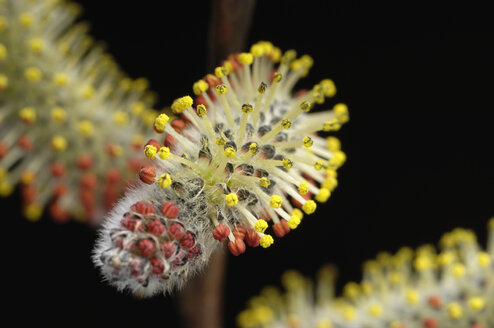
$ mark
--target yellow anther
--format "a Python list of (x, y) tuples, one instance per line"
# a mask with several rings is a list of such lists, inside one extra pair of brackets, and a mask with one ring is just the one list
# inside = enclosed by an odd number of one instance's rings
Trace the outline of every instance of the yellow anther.
[(258, 147), (257, 143), (254, 143), (254, 142), (250, 144), (249, 149), (250, 153), (255, 154), (258, 152)]
[(132, 140), (132, 144), (135, 148), (136, 147), (140, 148), (141, 146), (144, 142), (144, 136), (141, 134), (137, 134), (133, 136)]
[(38, 54), (44, 51), (44, 43), (41, 39), (37, 38), (36, 38), (29, 40), (29, 47), (32, 52)]
[[(2, 74), (0, 74), (0, 91), (4, 90), (8, 85), (8, 77), (6, 75)], [(1, 120), (0, 122), (1, 124)]]
[(219, 78), (221, 78), (227, 75), (228, 75), (228, 71), (225, 67), (221, 66), (215, 68), (215, 75)]
[(432, 268), (432, 262), (430, 256), (419, 256), (415, 259), (414, 264), (414, 268), (418, 271), (423, 271), (428, 270)]
[(246, 113), (247, 114), (251, 113), (253, 110), (253, 106), (249, 104), (243, 104), (241, 108), (242, 112)]
[(297, 71), (304, 68), (303, 66), (303, 62), (299, 59), (296, 59), (292, 61), (290, 65), (290, 69), (293, 71)]
[(312, 147), (313, 143), (312, 137), (311, 139), (309, 136), (307, 136), (303, 138), (303, 142), (305, 147), (308, 148)]
[(7, 58), (8, 54), (7, 48), (1, 43), (0, 44), (0, 60), (5, 60), (3, 59)]
[(274, 243), (274, 240), (272, 236), (267, 234), (265, 234), (260, 240), (260, 245), (264, 248), (266, 248), (270, 246)]
[(67, 142), (65, 138), (61, 136), (54, 136), (51, 140), (51, 145), (54, 150), (60, 152), (64, 151), (67, 147)]
[(450, 252), (443, 252), (445, 253), (440, 253), (437, 258), (437, 261), (440, 266), (447, 266), (453, 263), (454, 259), (455, 259), (453, 254)]
[(329, 174), (333, 173), (331, 172), (336, 172), (334, 171), (328, 170), (327, 173), (328, 173), (328, 177), (326, 179), (321, 185), (322, 187), (332, 191), (337, 187), (338, 183), (337, 179)]
[(389, 328), (402, 328), (406, 327), (402, 322), (398, 321), (393, 321), (389, 324)]
[(170, 154), (170, 149), (167, 147), (161, 147), (158, 152), (158, 155), (160, 159), (164, 160), (168, 159), (168, 158)]
[(32, 25), (33, 21), (34, 18), (32, 14), (28, 13), (22, 13), (19, 17), (19, 21), (22, 26), (28, 28), (26, 27), (30, 27)]
[(160, 176), (160, 177), (157, 181), (157, 182), (160, 187), (160, 188), (164, 189), (168, 187), (172, 184), (172, 180), (170, 175), (169, 173), (165, 173)]
[(34, 172), (33, 172), (29, 170), (25, 170), (21, 175), (20, 179), (21, 183), (25, 184), (26, 185), (32, 184), (35, 180), (36, 177)]
[[(0, 33), (7, 29), (8, 27), (8, 21), (6, 17), (2, 16), (0, 16)], [(1, 4), (1, 0), (0, 2)]]
[(284, 129), (288, 129), (290, 128), (292, 124), (291, 121), (290, 121), (287, 119), (283, 119), (281, 122), (281, 124)]
[(138, 91), (141, 92), (145, 91), (149, 86), (149, 82), (146, 78), (142, 78), (142, 77), (137, 79), (132, 83), (132, 87)]
[(491, 262), (491, 258), (489, 254), (485, 252), (479, 252), (477, 256), (479, 265), (480, 266), (483, 268), (488, 268)]
[(132, 87), (132, 80), (129, 78), (125, 78), (121, 80), (119, 85), (121, 89), (125, 91), (129, 91)]
[(369, 314), (374, 317), (379, 317), (382, 313), (383, 310), (381, 305), (376, 303), (377, 304), (372, 304), (369, 308)]
[(268, 178), (264, 177), (260, 178), (259, 182), (261, 186), (266, 187), (268, 187), (270, 184), (270, 180)]
[(293, 166), (293, 162), (289, 159), (286, 158), (282, 160), (282, 164), (284, 168), (288, 170), (289, 169)]
[(238, 203), (238, 198), (236, 194), (235, 193), (231, 193), (226, 195), (225, 196), (225, 200), (228, 206), (232, 207)]
[(234, 68), (231, 62), (227, 60), (222, 64), (225, 66), (223, 66), (226, 70), (227, 74), (231, 74), (229, 73), (233, 72)]
[(14, 190), (13, 184), (12, 186), (9, 182), (10, 181), (4, 180), (0, 180), (0, 196), (2, 197), (6, 197), (11, 195)]
[(407, 300), (408, 304), (413, 305), (417, 304), (419, 301), (419, 295), (418, 291), (411, 289), (406, 292), (406, 302)]
[(255, 57), (260, 57), (260, 56), (264, 55), (265, 50), (262, 44), (258, 43), (253, 45), (252, 45), (250, 50), (251, 54)]
[(357, 283), (353, 282), (348, 282), (344, 287), (343, 291), (343, 295), (348, 298), (353, 300), (354, 299), (360, 294), (360, 287)]
[(328, 165), (331, 167), (336, 168), (338, 168), (342, 166), (346, 160), (346, 155), (344, 152), (340, 151), (335, 151), (333, 157), (329, 159)]
[(321, 188), (319, 193), (315, 198), (315, 200), (321, 203), (322, 203), (326, 202), (329, 198), (331, 194), (331, 193), (328, 189), (324, 188)]
[(336, 118), (334, 118), (330, 120), (323, 123), (323, 131), (327, 132), (334, 131), (338, 131), (341, 127), (341, 125), (338, 119)]
[(0, 181), (4, 179), (7, 176), (8, 172), (4, 167), (0, 166)]
[(225, 139), (221, 137), (217, 137), (215, 140), (215, 144), (218, 145), (224, 145), (226, 144), (226, 140)]
[(169, 116), (163, 113), (162, 113), (155, 118), (154, 122), (154, 126), (155, 130), (159, 132), (163, 132), (165, 128), (166, 124), (169, 120)]
[(268, 225), (266, 221), (262, 219), (258, 219), (254, 225), (254, 228), (256, 232), (263, 233), (267, 229)]
[(32, 107), (24, 107), (26, 108), (22, 108), (19, 112), (19, 116), (21, 119), (23, 121), (28, 124), (31, 124), (35, 122), (37, 117), (35, 109)]
[(478, 297), (472, 297), (468, 300), (468, 304), (471, 309), (475, 311), (480, 311), (484, 309), (484, 301), (482, 298)]
[(42, 207), (37, 204), (32, 204), (28, 205), (24, 208), (23, 213), (26, 218), (27, 219), (32, 222), (36, 222), (37, 221), (41, 218), (43, 209), (42, 208)]
[(150, 159), (154, 159), (158, 150), (157, 149), (155, 146), (151, 145), (146, 145), (144, 149), (144, 153), (146, 157)]
[(274, 72), (273, 78), (273, 82), (279, 83), (282, 79), (282, 74), (278, 72), (276, 72), (275, 74)]
[(316, 328), (333, 328), (332, 322), (327, 319), (320, 319), (316, 324)]
[(302, 195), (303, 195), (307, 194), (309, 190), (309, 186), (307, 182), (306, 181), (302, 181), (299, 186), (298, 189), (299, 193)]
[(320, 83), (323, 92), (325, 96), (330, 98), (334, 96), (335, 95), (337, 90), (335, 85), (333, 81), (330, 79), (325, 79), (320, 82)]
[(93, 87), (91, 86), (87, 86), (83, 88), (82, 91), (83, 96), (87, 99), (90, 99), (94, 97), (95, 91)]
[(337, 151), (341, 149), (341, 144), (340, 140), (336, 137), (331, 136), (327, 138), (326, 137), (326, 142), (327, 148), (328, 150), (333, 152)]
[(283, 55), (281, 59), (281, 63), (285, 65), (288, 65), (296, 58), (297, 54), (295, 50), (291, 49), (289, 50), (287, 50)]
[(241, 53), (238, 57), (239, 62), (244, 65), (250, 65), (253, 61), (253, 55), (249, 53)]
[(463, 313), (463, 311), (461, 305), (457, 303), (453, 302), (453, 303), (448, 304), (447, 309), (448, 315), (453, 319), (459, 319), (462, 317)]
[(311, 214), (314, 213), (317, 207), (317, 205), (313, 200), (309, 200), (302, 206), (302, 210), (307, 214)]
[(490, 219), (488, 223), (488, 228), (490, 229), (494, 229), (494, 217)]
[(257, 90), (258, 90), (259, 94), (264, 94), (267, 89), (267, 84), (263, 82), (261, 82)]
[(289, 214), (292, 216), (298, 216), (301, 220), (303, 217), (303, 213), (300, 209), (296, 208)]
[(282, 205), (283, 199), (278, 195), (272, 195), (271, 199), (270, 200), (270, 206), (273, 208), (281, 208), (281, 203)]
[(227, 147), (224, 151), (224, 155), (229, 158), (235, 158), (236, 152), (234, 148), (232, 147)]
[(301, 222), (301, 218), (300, 217), (296, 215), (292, 215), (288, 221), (287, 219), (287, 223), (290, 229), (296, 229)]
[(146, 109), (145, 104), (139, 101), (134, 103), (133, 103), (131, 107), (131, 113), (136, 116), (138, 116), (142, 114), (145, 110)]
[(174, 101), (171, 106), (173, 113), (178, 114), (182, 113), (184, 110), (192, 106), (193, 102), (193, 99), (189, 96), (185, 96), (174, 100)]
[(323, 104), (325, 100), (324, 95), (322, 92), (323, 91), (314, 91), (312, 94), (312, 96), (314, 100), (315, 103), (319, 104)]
[(222, 84), (217, 86), (216, 87), (216, 92), (218, 95), (222, 95), (226, 94), (227, 90), (227, 89), (226, 85)]
[(464, 265), (460, 263), (458, 263), (453, 266), (452, 271), (453, 276), (458, 277), (456, 278), (462, 277), (465, 275), (466, 269)]
[(362, 282), (361, 283), (361, 289), (364, 294), (369, 295), (373, 292), (374, 289), (372, 284), (370, 282), (364, 281)]
[(24, 73), (25, 78), (30, 82), (39, 82), (43, 76), (41, 71), (38, 68), (34, 67), (30, 67), (26, 69)]
[(310, 102), (306, 101), (305, 101), (300, 104), (301, 111), (302, 109), (305, 112), (309, 112), (312, 108), (313, 105)]
[(118, 145), (113, 145), (111, 149), (112, 149), (112, 155), (116, 157), (118, 157), (122, 156), (123, 152), (123, 150), (122, 146)]
[(319, 171), (320, 170), (326, 169), (325, 168), (324, 162), (323, 160), (319, 160), (314, 163), (314, 168)]
[(127, 124), (128, 122), (128, 115), (126, 112), (120, 111), (115, 111), (113, 115), (113, 121), (116, 125), (123, 126)]
[(397, 285), (403, 282), (403, 275), (400, 273), (396, 271), (391, 271), (388, 276), (389, 282), (393, 285)]
[(333, 108), (335, 114), (338, 119), (342, 124), (348, 122), (349, 120), (349, 116), (348, 109), (347, 105), (346, 105), (342, 103), (337, 103)]
[(61, 86), (65, 86), (69, 83), (69, 79), (67, 75), (63, 73), (58, 73), (54, 76), (53, 81), (57, 86), (63, 87)]
[(193, 84), (193, 91), (195, 95), (199, 95), (205, 92), (209, 89), (209, 84), (205, 81), (201, 79), (202, 80), (199, 80)]
[(92, 136), (94, 131), (94, 127), (91, 121), (87, 120), (83, 120), (79, 122), (78, 129), (81, 135), (86, 138)]
[(207, 109), (205, 105), (201, 104), (199, 104), (196, 108), (197, 115), (201, 117), (205, 117), (207, 114)]

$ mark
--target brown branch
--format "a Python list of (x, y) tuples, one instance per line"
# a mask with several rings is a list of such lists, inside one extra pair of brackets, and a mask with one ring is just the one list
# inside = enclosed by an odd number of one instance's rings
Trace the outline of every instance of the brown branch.
[[(225, 272), (228, 252), (224, 251), (214, 253), (206, 270), (200, 275), (191, 280), (179, 296), (179, 306), (181, 314), (181, 325), (185, 328), (219, 328), (223, 326), (223, 300)], [(209, 30), (209, 43), (208, 66), (211, 70), (230, 54), (245, 49), (248, 30), (254, 10), (255, 0), (213, 0), (212, 7), (212, 12)]]

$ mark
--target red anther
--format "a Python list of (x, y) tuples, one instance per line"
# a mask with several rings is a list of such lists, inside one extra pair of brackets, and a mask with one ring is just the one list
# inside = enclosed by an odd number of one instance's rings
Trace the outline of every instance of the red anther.
[(64, 195), (67, 191), (67, 185), (63, 183), (57, 183), (54, 188), (53, 192), (53, 196), (54, 198), (58, 198)]
[(164, 145), (169, 148), (172, 149), (173, 149), (176, 143), (176, 139), (171, 135), (169, 134), (165, 137), (164, 141)]
[(88, 207), (94, 205), (94, 192), (91, 190), (87, 190), (87, 189), (85, 190), (81, 190), (79, 194), (79, 197), (83, 205), (83, 206)]
[(209, 85), (209, 90), (213, 89), (217, 86), (223, 83), (222, 82), (217, 76), (216, 76), (212, 74), (207, 74), (204, 79)]
[(308, 90), (306, 89), (300, 89), (296, 91), (294, 95), (295, 98), (298, 98), (304, 96), (306, 93), (307, 95)]
[(93, 163), (93, 160), (91, 156), (86, 154), (87, 155), (81, 155), (77, 158), (76, 163), (77, 167), (81, 170), (86, 170), (92, 167)]
[(472, 325), (471, 328), (484, 328), (484, 325), (483, 325), (479, 323), (476, 323)]
[(194, 234), (190, 232), (186, 232), (183, 236), (180, 241), (180, 245), (185, 248), (191, 248), (195, 243), (195, 239)]
[(156, 257), (153, 257), (150, 261), (150, 262), (152, 266), (152, 272), (155, 274), (159, 274), (163, 273), (164, 269), (164, 266), (163, 261)]
[(141, 220), (134, 218), (130, 215), (127, 215), (122, 219), (121, 224), (126, 228), (131, 231), (136, 231), (136, 229), (141, 232), (144, 230), (143, 227)]
[(238, 239), (243, 240), (245, 237), (246, 233), (246, 229), (239, 225), (237, 225), (233, 231), (233, 234), (237, 240)]
[(435, 309), (439, 309), (441, 307), (442, 303), (441, 298), (437, 295), (432, 295), (428, 298), (428, 302), (429, 306)]
[(21, 194), (23, 198), (24, 204), (29, 204), (33, 203), (37, 196), (37, 191), (35, 187), (31, 185), (24, 185), (22, 188)]
[(175, 243), (171, 241), (166, 241), (161, 243), (161, 247), (164, 255), (167, 259), (174, 255), (176, 252), (177, 248)]
[(185, 251), (181, 250), (180, 250), (178, 254), (177, 254), (175, 258), (172, 262), (175, 265), (183, 265), (187, 260), (187, 253)]
[(165, 229), (165, 227), (163, 223), (162, 223), (158, 220), (153, 220), (149, 222), (147, 231), (152, 234), (156, 236), (161, 236), (163, 233)]
[(114, 205), (118, 202), (119, 194), (119, 193), (116, 187), (112, 185), (107, 185), (104, 190), (103, 195), (103, 200), (105, 208), (108, 211), (112, 209)]
[(437, 328), (438, 326), (438, 322), (433, 318), (425, 318), (422, 323), (424, 328)]
[(49, 207), (49, 211), (50, 215), (55, 222), (60, 223), (64, 223), (68, 221), (70, 217), (68, 212), (66, 211), (56, 203), (52, 203)]
[(181, 133), (182, 131), (186, 126), (186, 124), (184, 120), (178, 119), (176, 119), (171, 122), (171, 126), (174, 128), (177, 133)]
[(128, 160), (127, 167), (131, 172), (138, 172), (142, 164), (142, 160), (138, 158), (132, 158)]
[(133, 140), (131, 144), (134, 149), (135, 150), (139, 150), (143, 148), (143, 145), (141, 141), (137, 139)]
[(137, 247), (143, 256), (148, 257), (156, 251), (155, 246), (153, 241), (149, 239), (143, 239), (137, 242)]
[(118, 145), (111, 144), (107, 144), (106, 146), (106, 150), (107, 154), (111, 157), (115, 157), (119, 155)]
[(194, 103), (196, 107), (201, 104), (207, 106), (207, 103), (204, 97), (205, 96), (200, 95), (196, 97)]
[(96, 189), (98, 182), (97, 178), (94, 174), (90, 173), (85, 173), (81, 179), (80, 180), (80, 184), (83, 189), (88, 190), (92, 190)]
[(51, 174), (55, 177), (63, 177), (66, 173), (66, 168), (63, 164), (59, 163), (53, 163), (51, 166)]
[(284, 229), (282, 224), (280, 223), (275, 223), (277, 224), (273, 224), (272, 228), (274, 233), (277, 237), (283, 237), (286, 233)]
[(285, 233), (285, 235), (291, 231), (290, 227), (288, 225), (287, 221), (283, 219), (281, 219), (281, 224)]
[(251, 247), (256, 247), (258, 246), (260, 241), (260, 237), (258, 233), (253, 229), (249, 229), (247, 232), (245, 240), (248, 246), (249, 245)]
[(177, 222), (173, 222), (168, 229), (168, 234), (174, 239), (178, 240), (184, 235), (185, 231), (183, 225)]
[(235, 241), (235, 242), (230, 241), (228, 244), (228, 247), (231, 253), (235, 256), (237, 256), (245, 252), (246, 248), (244, 241), (241, 239), (236, 238)]
[(151, 139), (144, 145), (143, 149), (144, 148), (149, 145), (154, 146), (158, 151), (161, 148), (161, 144), (156, 140), (155, 139)]
[(132, 205), (130, 209), (135, 212), (136, 212), (145, 216), (150, 214), (154, 214), (155, 213), (155, 209), (153, 204), (149, 203), (141, 201), (140, 201)]
[(31, 151), (34, 147), (33, 143), (30, 137), (23, 135), (17, 141), (19, 146), (26, 151)]
[(216, 226), (212, 233), (214, 238), (219, 241), (222, 242), (223, 242), (227, 239), (230, 232), (230, 230), (228, 226), (222, 224), (218, 224), (220, 225)]
[(161, 209), (161, 213), (165, 215), (168, 218), (173, 219), (177, 217), (179, 213), (179, 209), (177, 205), (173, 202), (166, 202), (162, 205)]
[(6, 155), (8, 151), (8, 147), (4, 143), (0, 142), (0, 159), (1, 159)]
[(195, 245), (195, 246), (190, 249), (189, 248), (188, 254), (188, 258), (190, 259), (194, 258), (198, 253), (199, 255), (200, 249), (199, 245)]
[(121, 175), (120, 171), (116, 168), (111, 168), (107, 171), (106, 176), (107, 183), (111, 184), (115, 184), (121, 180)]
[(265, 211), (264, 209), (260, 211), (259, 215), (259, 219), (262, 219), (268, 222), (271, 221), (271, 218), (266, 210)]
[(142, 165), (139, 171), (139, 177), (141, 181), (147, 184), (152, 184), (155, 182), (156, 174), (154, 167), (153, 167), (149, 165), (144, 165), (143, 167)]
[(132, 259), (130, 263), (130, 269), (131, 273), (133, 276), (137, 276), (141, 274), (142, 266), (140, 261), (136, 259)]

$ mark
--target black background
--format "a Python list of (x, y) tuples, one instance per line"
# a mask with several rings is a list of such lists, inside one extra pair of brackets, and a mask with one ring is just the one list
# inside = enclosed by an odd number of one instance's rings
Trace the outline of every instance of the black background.
[[(340, 282), (359, 279), (361, 262), (382, 250), (395, 251), (402, 245), (417, 246), (425, 242), (436, 243), (443, 232), (459, 226), (475, 229), (481, 241), (485, 241), (485, 222), (493, 215), (494, 183), (492, 80), (492, 54), (489, 49), (493, 42), (488, 9), (444, 1), (379, 3), (372, 1), (304, 1), (293, 3), (282, 1), (258, 1), (248, 44), (261, 40), (269, 40), (283, 49), (296, 48), (299, 54), (307, 53), (313, 56), (315, 63), (308, 77), (298, 87), (309, 87), (326, 77), (332, 78), (338, 86), (337, 100), (347, 102), (352, 118), (338, 133), (349, 159), (338, 175), (340, 184), (328, 202), (313, 215), (305, 219), (299, 229), (280, 239), (269, 249), (249, 249), (243, 256), (229, 258), (225, 297), (225, 326), (234, 327), (234, 317), (244, 306), (245, 302), (266, 284), (279, 284), (279, 277), (285, 269), (294, 268), (313, 276), (317, 268), (330, 261), (340, 268)], [(8, 302), (6, 321), (10, 315), (20, 324), (69, 323), (73, 326), (119, 326), (144, 325), (170, 327), (178, 326), (177, 304), (172, 297), (137, 300), (102, 283), (89, 258), (96, 233), (90, 227), (74, 222), (59, 226), (46, 217), (34, 225), (21, 218), (19, 195), (1, 200), (2, 244), (1, 268), (3, 279), (2, 298)], [(159, 109), (179, 96), (191, 93), (192, 83), (206, 74), (207, 35), (210, 7), (209, 1), (185, 1), (169, 3), (158, 1), (94, 1), (81, 1), (86, 9), (83, 18), (92, 24), (92, 36), (107, 43), (109, 51), (132, 78), (144, 76), (151, 80), (151, 87), (161, 95)]]

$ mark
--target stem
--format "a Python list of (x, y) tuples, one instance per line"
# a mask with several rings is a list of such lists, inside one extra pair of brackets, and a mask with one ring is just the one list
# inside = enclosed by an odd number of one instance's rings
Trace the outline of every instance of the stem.
[[(223, 326), (223, 296), (225, 272), (227, 259), (227, 251), (220, 251), (212, 254), (209, 265), (204, 272), (191, 280), (180, 294), (178, 300), (181, 316), (181, 324), (183, 328), (219, 328)], [(245, 49), (248, 30), (254, 10), (255, 0), (213, 0), (211, 19), (209, 29), (209, 43), (208, 66), (210, 71), (230, 54)]]

